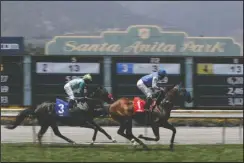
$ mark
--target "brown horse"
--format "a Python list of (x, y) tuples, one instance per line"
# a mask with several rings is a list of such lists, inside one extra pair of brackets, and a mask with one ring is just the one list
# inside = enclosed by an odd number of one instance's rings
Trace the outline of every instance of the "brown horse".
[[(119, 129), (117, 133), (131, 141), (134, 144), (138, 143), (146, 149), (148, 148), (142, 141), (138, 139), (139, 138), (149, 141), (157, 141), (160, 139), (159, 132), (159, 127), (163, 127), (169, 129), (173, 132), (170, 143), (170, 149), (173, 150), (173, 146), (176, 130), (174, 126), (168, 122), (169, 117), (170, 119), (170, 114), (174, 104), (177, 97), (185, 97), (185, 99), (188, 103), (192, 101), (191, 95), (180, 84), (176, 85), (166, 93), (164, 100), (162, 99), (162, 95), (163, 91), (158, 92), (157, 104), (152, 112), (146, 112), (143, 108), (145, 103), (141, 98), (136, 97), (132, 100), (125, 98), (120, 98), (108, 107), (107, 114), (111, 115), (111, 118), (120, 123)], [(135, 120), (137, 123), (145, 125), (151, 125), (155, 138), (146, 137), (142, 135), (135, 137), (132, 132), (132, 120)], [(155, 100), (151, 107), (155, 105)], [(94, 137), (96, 137), (96, 133), (94, 133)]]

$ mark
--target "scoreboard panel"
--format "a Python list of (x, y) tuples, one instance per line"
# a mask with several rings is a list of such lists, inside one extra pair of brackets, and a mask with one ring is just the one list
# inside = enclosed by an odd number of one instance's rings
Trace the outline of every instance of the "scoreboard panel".
[[(161, 68), (167, 70), (168, 76), (165, 81), (162, 81), (162, 85), (167, 86), (172, 86), (175, 84), (179, 84), (180, 82), (184, 83), (184, 58), (178, 57), (144, 57), (146, 56), (140, 57), (126, 57), (121, 56), (117, 57), (112, 57), (112, 81), (113, 93), (117, 98), (122, 97), (133, 97), (135, 96), (144, 97), (141, 91), (136, 87), (137, 81), (143, 76), (155, 72)], [(184, 105), (183, 101), (179, 100), (176, 104), (176, 107)]]
[(99, 84), (103, 84), (103, 57), (89, 56), (32, 56), (32, 89), (33, 103), (38, 104), (44, 101), (54, 101), (56, 97), (61, 98), (65, 100), (67, 96), (64, 90), (64, 85), (69, 81), (75, 78), (78, 78), (88, 73), (92, 74), (93, 82), (90, 86), (91, 90), (95, 86)]
[(23, 58), (22, 56), (0, 56), (0, 64), (1, 84), (1, 107), (9, 107), (14, 106), (18, 107), (23, 106)]
[(218, 57), (219, 58), (207, 57), (198, 57), (194, 59), (195, 66), (194, 68), (195, 72), (194, 73), (194, 96), (195, 98), (194, 103), (196, 107), (202, 107), (212, 109), (210, 108), (217, 107), (223, 109), (230, 109), (228, 108), (237, 109), (243, 109), (243, 57), (226, 57), (222, 58)]

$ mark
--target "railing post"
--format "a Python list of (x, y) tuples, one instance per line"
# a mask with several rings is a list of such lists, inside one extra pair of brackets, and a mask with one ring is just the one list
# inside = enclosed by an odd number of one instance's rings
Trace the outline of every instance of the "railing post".
[(53, 131), (50, 127), (50, 137), (51, 135), (50, 142), (51, 140), (50, 144), (54, 142), (54, 138), (53, 140), (54, 136)]
[(243, 119), (241, 117), (239, 127), (239, 140), (241, 144), (242, 138), (242, 129)]
[(34, 123), (32, 125), (32, 131), (33, 139), (33, 143), (36, 143), (36, 131)]
[(226, 119), (225, 117), (224, 121), (222, 133), (222, 144), (225, 144), (225, 140), (226, 130)]

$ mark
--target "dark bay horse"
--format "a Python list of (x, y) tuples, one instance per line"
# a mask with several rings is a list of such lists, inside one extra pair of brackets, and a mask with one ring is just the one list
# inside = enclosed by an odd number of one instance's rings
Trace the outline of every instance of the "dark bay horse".
[[(153, 109), (152, 113), (146, 112), (141, 112), (139, 113), (135, 112), (135, 108), (137, 101), (126, 98), (121, 98), (116, 101), (108, 108), (107, 112), (111, 117), (111, 118), (120, 123), (119, 130), (116, 132), (120, 135), (130, 140), (133, 144), (138, 143), (148, 150), (148, 148), (142, 141), (137, 138), (140, 138), (149, 141), (157, 141), (160, 139), (159, 132), (159, 127), (163, 127), (169, 129), (173, 132), (170, 143), (170, 149), (173, 150), (173, 146), (176, 130), (174, 126), (168, 122), (170, 115), (171, 111), (176, 100), (180, 97), (184, 97), (188, 103), (192, 101), (191, 95), (180, 84), (175, 86), (171, 89), (168, 90), (166, 94), (164, 99), (156, 99), (161, 102)], [(132, 120), (134, 120), (140, 124), (146, 124), (151, 126), (154, 134), (155, 138), (146, 137), (142, 135), (135, 137), (132, 132)], [(162, 98), (162, 91), (160, 91), (157, 98)], [(150, 114), (149, 118), (148, 120), (148, 114)], [(142, 101), (144, 100), (139, 99)]]
[[(79, 110), (79, 112), (75, 112), (68, 117), (61, 117), (56, 115), (55, 110), (55, 105), (57, 105), (53, 102), (44, 102), (32, 108), (28, 108), (20, 112), (17, 116), (15, 121), (12, 125), (8, 125), (4, 128), (11, 129), (13, 129), (17, 127), (25, 118), (29, 117), (33, 118), (37, 118), (38, 122), (38, 123), (41, 127), (37, 135), (39, 143), (41, 144), (41, 140), (43, 136), (49, 127), (50, 125), (55, 135), (65, 140), (70, 143), (75, 144), (75, 142), (68, 138), (62, 135), (59, 130), (57, 122), (58, 122), (67, 126), (77, 126), (90, 128), (94, 129), (94, 135), (99, 131), (108, 137), (108, 139), (114, 141), (112, 142), (116, 142), (107, 132), (94, 122), (95, 115), (99, 115), (101, 114), (96, 114), (95, 108), (99, 107), (103, 107), (102, 106), (104, 102), (110, 103), (113, 102), (112, 95), (111, 97), (108, 93), (106, 89), (101, 86), (98, 86), (94, 92), (92, 92), (86, 102), (89, 108), (89, 112), (86, 112)], [(81, 104), (78, 99), (78, 101), (77, 105)], [(95, 137), (93, 137), (92, 140), (95, 141)]]

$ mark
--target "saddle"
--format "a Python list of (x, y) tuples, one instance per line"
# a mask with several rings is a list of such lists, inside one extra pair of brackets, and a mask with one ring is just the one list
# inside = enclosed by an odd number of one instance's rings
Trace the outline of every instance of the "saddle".
[(87, 103), (88, 102), (83, 101), (85, 102), (76, 102), (73, 106), (73, 108), (69, 108), (69, 112), (73, 114), (74, 113), (81, 111), (88, 112), (89, 111), (89, 107)]

